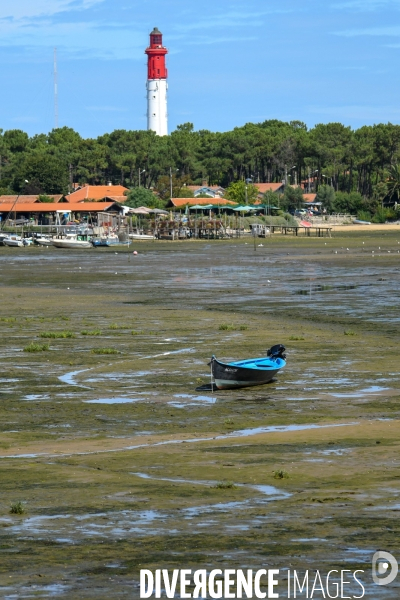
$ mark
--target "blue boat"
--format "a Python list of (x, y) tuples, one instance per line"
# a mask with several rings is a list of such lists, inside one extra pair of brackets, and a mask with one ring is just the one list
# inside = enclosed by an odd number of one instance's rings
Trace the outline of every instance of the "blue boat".
[(129, 245), (129, 241), (119, 241), (119, 239), (117, 235), (110, 235), (108, 236), (92, 238), (92, 242), (93, 246), (98, 247), (108, 247), (116, 245)]
[(271, 347), (267, 352), (267, 357), (249, 359), (227, 363), (219, 362), (214, 355), (210, 363), (212, 375), (215, 387), (219, 390), (241, 388), (266, 384), (271, 381), (276, 374), (286, 365), (285, 348), (281, 343)]

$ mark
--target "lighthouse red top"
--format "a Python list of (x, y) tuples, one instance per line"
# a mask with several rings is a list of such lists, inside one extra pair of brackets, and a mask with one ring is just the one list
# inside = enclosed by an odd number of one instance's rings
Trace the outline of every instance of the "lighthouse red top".
[(159, 79), (167, 79), (167, 71), (165, 61), (165, 55), (169, 52), (162, 44), (162, 34), (156, 26), (150, 34), (150, 46), (145, 51), (148, 57), (148, 80)]

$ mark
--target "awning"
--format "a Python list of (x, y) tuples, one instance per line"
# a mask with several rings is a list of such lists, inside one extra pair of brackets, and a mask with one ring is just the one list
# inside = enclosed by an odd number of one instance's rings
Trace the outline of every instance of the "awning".
[(232, 209), (232, 210), (240, 212), (251, 212), (249, 211), (258, 210), (255, 208), (247, 205), (241, 206), (241, 205), (237, 207)]
[(198, 205), (188, 206), (189, 210), (202, 210), (206, 209), (208, 210), (214, 208), (214, 205), (210, 204), (206, 205)]

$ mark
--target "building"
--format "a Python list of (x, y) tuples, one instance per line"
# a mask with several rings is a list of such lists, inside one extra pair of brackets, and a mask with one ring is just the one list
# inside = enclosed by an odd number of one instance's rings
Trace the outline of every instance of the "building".
[(168, 135), (167, 108), (167, 82), (166, 55), (168, 51), (162, 44), (162, 33), (155, 27), (150, 34), (150, 45), (145, 51), (148, 57), (147, 96), (147, 129), (155, 131), (156, 134), (160, 136)]
[(258, 190), (260, 194), (264, 194), (268, 191), (270, 191), (274, 193), (280, 194), (284, 193), (285, 187), (285, 183), (283, 182), (279, 182), (281, 183), (254, 183), (253, 185), (258, 188)]
[(65, 197), (68, 202), (76, 203), (89, 201), (101, 201), (110, 200), (122, 203), (127, 200), (125, 193), (129, 191), (128, 188), (121, 185), (90, 185), (86, 184)]
[(202, 186), (196, 185), (188, 185), (184, 188), (192, 191), (195, 197), (201, 195), (205, 195), (211, 198), (219, 197), (223, 197), (225, 193), (225, 188), (218, 186), (209, 186), (203, 183)]
[(45, 195), (49, 201), (43, 201), (43, 196), (33, 195), (6, 195), (0, 196), (0, 222), (7, 220), (26, 219), (38, 224), (44, 224), (53, 223), (85, 217), (89, 215), (93, 217), (100, 213), (108, 212), (116, 214), (122, 214), (124, 209), (120, 206), (126, 199), (122, 192), (126, 189), (121, 186), (86, 186), (65, 197), (61, 195)]

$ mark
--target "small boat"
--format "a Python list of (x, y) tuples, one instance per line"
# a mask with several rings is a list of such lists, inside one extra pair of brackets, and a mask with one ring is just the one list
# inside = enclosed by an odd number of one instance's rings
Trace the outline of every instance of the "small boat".
[(4, 240), (8, 238), (10, 235), (10, 233), (6, 233), (2, 232), (4, 233), (0, 233), (0, 245), (5, 245), (4, 242)]
[(366, 221), (357, 219), (354, 219), (353, 222), (353, 224), (367, 225), (371, 225), (371, 223), (370, 221)]
[(93, 248), (92, 243), (87, 239), (87, 236), (81, 236), (74, 234), (68, 234), (62, 238), (53, 238), (52, 245), (58, 248), (78, 249), (81, 248), (83, 249), (88, 248)]
[(35, 244), (42, 246), (52, 246), (53, 244), (53, 239), (47, 236), (40, 236), (42, 237), (37, 237), (33, 238), (34, 245)]
[(280, 369), (286, 366), (286, 361), (285, 348), (281, 343), (271, 347), (267, 352), (267, 357), (250, 359), (226, 363), (219, 362), (214, 355), (210, 363), (212, 376), (214, 380), (214, 384), (217, 389), (231, 389), (262, 385), (270, 382)]
[(91, 243), (92, 241), (93, 246), (97, 247), (101, 247), (105, 246), (107, 247), (117, 245), (129, 245), (129, 241), (120, 241), (117, 235), (115, 234), (111, 234), (104, 236), (100, 237), (92, 238)]
[(10, 236), (3, 239), (3, 244), (7, 246), (14, 247), (24, 247), (24, 243), (21, 237), (17, 235), (10, 235)]
[(129, 234), (129, 238), (135, 240), (153, 240), (157, 238), (154, 235), (141, 233), (138, 231), (139, 232), (131, 233)]

